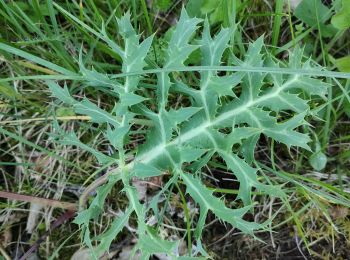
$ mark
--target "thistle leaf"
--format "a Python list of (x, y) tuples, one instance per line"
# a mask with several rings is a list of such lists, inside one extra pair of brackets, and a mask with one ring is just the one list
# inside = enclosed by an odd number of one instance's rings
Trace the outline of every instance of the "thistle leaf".
[(110, 245), (120, 232), (123, 228), (127, 222), (133, 210), (131, 206), (122, 215), (115, 218), (109, 228), (106, 232), (96, 237), (96, 240), (99, 240), (99, 244), (95, 250), (95, 254), (98, 255), (102, 255), (105, 251), (109, 250)]
[(96, 105), (85, 98), (84, 100), (74, 105), (75, 112), (79, 114), (82, 114), (90, 116), (92, 121), (98, 123), (108, 123), (116, 127), (120, 125), (120, 123), (115, 116), (113, 116), (108, 112), (100, 108)]
[(47, 84), (53, 96), (59, 99), (63, 102), (69, 105), (71, 105), (75, 104), (76, 101), (72, 98), (70, 94), (66, 84), (65, 84), (63, 89), (56, 83), (52, 81), (47, 81)]
[(72, 146), (76, 146), (88, 152), (89, 152), (95, 156), (100, 164), (105, 164), (113, 162), (115, 159), (112, 158), (85, 144), (80, 141), (74, 132), (63, 134), (61, 131), (60, 136), (60, 143), (63, 144)]
[(164, 240), (163, 240), (155, 233), (157, 232), (149, 227), (147, 229), (147, 234), (141, 235), (139, 239), (138, 246), (142, 251), (145, 255), (145, 253), (151, 255), (151, 254), (167, 252), (170, 256), (177, 246), (177, 242), (172, 242)]
[[(199, 40), (195, 36), (201, 19), (189, 17), (184, 9), (166, 48), (161, 49), (165, 54), (165, 60), (152, 76), (147, 76), (153, 86), (147, 90), (147, 98), (140, 89), (139, 85), (151, 71), (143, 72), (153, 36), (142, 41), (140, 36), (132, 26), (129, 12), (117, 20), (120, 35), (123, 41), (122, 47), (118, 45), (108, 37), (103, 27), (101, 34), (108, 46), (122, 57), (122, 72), (117, 80), (109, 75), (85, 68), (80, 54), (80, 71), (86, 85), (90, 87), (105, 87), (115, 92), (117, 99), (113, 111), (106, 111), (88, 100), (77, 101), (70, 95), (67, 87), (61, 88), (56, 83), (48, 82), (52, 94), (68, 105), (73, 106), (77, 113), (90, 116), (92, 121), (107, 126), (101, 128), (109, 144), (117, 150), (118, 160), (105, 155), (100, 151), (80, 142), (75, 134), (60, 132), (61, 142), (68, 145), (74, 145), (95, 155), (100, 163), (118, 163), (118, 171), (129, 206), (123, 216), (113, 221), (109, 230), (97, 237), (100, 242), (97, 252), (106, 251), (114, 237), (119, 233), (131, 214), (136, 213), (138, 242), (134, 250), (140, 250), (145, 260), (153, 254), (161, 252), (176, 258), (178, 242), (164, 240), (156, 231), (147, 226), (146, 217), (155, 216), (161, 224), (162, 219), (160, 207), (161, 198), (181, 178), (188, 195), (201, 207), (195, 234), (198, 251), (203, 255), (207, 255), (201, 243), (201, 235), (204, 228), (207, 214), (210, 210), (217, 218), (230, 224), (243, 232), (254, 236), (254, 230), (264, 229), (267, 225), (244, 220), (244, 215), (255, 206), (251, 195), (253, 188), (268, 196), (281, 197), (285, 196), (279, 185), (266, 184), (259, 176), (259, 171), (252, 164), (258, 140), (262, 134), (289, 147), (295, 146), (310, 150), (308, 143), (310, 139), (306, 134), (299, 132), (301, 126), (307, 124), (305, 120), (310, 109), (308, 102), (315, 95), (325, 99), (329, 85), (318, 79), (296, 73), (288, 76), (279, 73), (281, 68), (321, 72), (310, 60), (303, 61), (303, 50), (297, 46), (290, 54), (288, 63), (277, 62), (267, 51), (262, 37), (249, 44), (248, 49), (242, 60), (235, 57), (230, 65), (239, 65), (240, 72), (217, 73), (221, 64), (227, 62), (225, 53), (233, 31), (223, 28), (212, 38), (208, 21), (204, 21), (203, 33)], [(213, 159), (225, 163), (229, 172), (236, 177), (240, 185), (238, 193), (237, 208), (229, 208), (223, 200), (214, 196), (212, 191), (203, 184), (205, 176), (200, 170)], [(116, 181), (113, 179), (97, 190), (97, 195), (88, 208), (80, 213), (75, 222), (82, 226), (83, 241), (92, 248), (89, 227), (89, 222), (103, 212), (103, 203)], [(137, 189), (132, 184), (132, 177), (144, 178), (162, 175), (165, 171), (171, 176), (165, 186), (154, 196), (149, 205), (140, 203)], [(197, 48), (203, 58), (193, 81), (177, 75), (182, 71), (193, 70), (185, 65), (188, 58)], [(135, 131), (133, 124), (134, 118), (150, 120), (152, 124), (143, 127), (142, 131)], [(183, 98), (179, 104), (172, 102), (180, 92)], [(129, 140), (142, 140), (142, 145), (136, 142)], [(240, 207), (238, 202), (243, 202), (244, 207)]]
[(195, 178), (189, 174), (181, 173), (181, 177), (186, 185), (187, 191), (191, 196), (200, 206), (200, 215), (196, 230), (197, 239), (200, 238), (200, 235), (204, 227), (205, 221), (206, 216), (209, 210), (213, 212), (216, 216), (225, 221), (231, 224), (246, 233), (252, 234), (254, 230), (262, 228), (262, 226), (256, 223), (246, 221), (242, 219), (243, 215), (252, 207), (250, 206), (238, 209), (231, 209), (226, 207), (223, 201), (213, 196), (211, 191), (204, 186), (199, 179)]
[(185, 9), (182, 9), (180, 19), (176, 26), (175, 30), (170, 40), (166, 55), (164, 68), (178, 68), (184, 66), (184, 62), (193, 51), (199, 47), (188, 43), (191, 37), (195, 32), (197, 28), (197, 24), (202, 21), (201, 19), (195, 18), (189, 18), (189, 17)]

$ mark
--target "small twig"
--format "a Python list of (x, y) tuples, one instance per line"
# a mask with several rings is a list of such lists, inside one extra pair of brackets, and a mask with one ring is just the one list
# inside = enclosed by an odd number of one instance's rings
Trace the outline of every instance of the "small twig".
[[(103, 185), (108, 181), (108, 177), (113, 174), (119, 173), (121, 170), (121, 168), (119, 167), (115, 167), (117, 168), (114, 168), (103, 175), (94, 180), (82, 193), (79, 199), (79, 203), (78, 210), (80, 211), (84, 209), (87, 203), (88, 198), (90, 195), (92, 193), (99, 187)], [(125, 169), (133, 166), (133, 160), (123, 167), (125, 168)]]
[(108, 177), (111, 173), (116, 171), (116, 168), (114, 170), (105, 174), (98, 178), (93, 182), (84, 190), (79, 199), (79, 203), (78, 207), (75, 203), (64, 202), (56, 200), (43, 198), (34, 196), (26, 195), (15, 193), (4, 191), (0, 191), (0, 198), (5, 198), (13, 200), (26, 201), (26, 202), (37, 203), (41, 205), (61, 208), (76, 212), (76, 211), (80, 211), (84, 209), (86, 205), (89, 195), (93, 192), (99, 187), (106, 183), (108, 179)]
[(39, 197), (26, 195), (15, 193), (3, 191), (0, 191), (0, 197), (9, 199), (14, 200), (24, 201), (28, 202), (35, 203), (47, 206), (56, 207), (66, 209), (72, 211), (77, 211), (77, 205), (74, 203), (64, 202), (56, 200), (43, 198)]
[(87, 202), (89, 195), (93, 192), (100, 186), (106, 183), (108, 179), (108, 177), (111, 173), (112, 172), (107, 172), (107, 173), (101, 176), (94, 181), (84, 190), (79, 199), (79, 208), (78, 206), (79, 211), (83, 210)]

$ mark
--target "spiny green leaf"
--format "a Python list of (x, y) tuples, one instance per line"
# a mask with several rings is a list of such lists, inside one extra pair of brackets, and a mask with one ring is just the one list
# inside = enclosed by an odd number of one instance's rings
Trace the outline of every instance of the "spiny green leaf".
[(98, 72), (93, 69), (92, 70), (88, 70), (85, 66), (82, 59), (82, 48), (80, 49), (79, 58), (79, 64), (80, 72), (83, 76), (87, 85), (89, 86), (98, 87), (105, 87), (111, 89), (113, 89), (116, 93), (120, 93), (122, 90), (120, 83), (115, 80), (111, 79), (106, 75)]
[(96, 157), (100, 164), (104, 164), (112, 162), (114, 159), (108, 156), (89, 146), (81, 142), (78, 138), (74, 132), (68, 133), (64, 133), (64, 135), (61, 131), (60, 136), (61, 134), (60, 143), (62, 144), (76, 146), (91, 153), (92, 154)]
[(162, 171), (151, 165), (147, 164), (140, 163), (136, 163), (134, 167), (134, 175), (139, 178), (144, 178), (158, 176), (162, 174)]
[(261, 191), (265, 191), (268, 194), (278, 197), (280, 197), (284, 195), (281, 190), (276, 187), (271, 187), (273, 186), (266, 185), (259, 183), (257, 177), (257, 173), (256, 175), (257, 170), (248, 165), (245, 161), (234, 154), (231, 154), (227, 152), (221, 151), (220, 154), (225, 161), (229, 169), (233, 171), (240, 183), (240, 186), (238, 195), (243, 201), (247, 205), (251, 205), (251, 189), (254, 187)]
[(143, 97), (135, 94), (133, 93), (123, 93), (120, 95), (121, 105), (124, 106), (131, 106), (142, 102), (146, 100), (147, 99)]
[(95, 248), (96, 255), (101, 255), (105, 252), (108, 251), (112, 242), (123, 228), (129, 219), (130, 215), (133, 211), (132, 207), (129, 207), (121, 216), (115, 217), (115, 218), (107, 231), (94, 239), (98, 240), (100, 242), (96, 249)]
[(176, 110), (172, 109), (167, 113), (167, 116), (170, 122), (171, 122), (175, 125), (179, 124), (187, 120), (191, 117), (196, 113), (202, 109), (203, 108), (195, 107), (188, 107), (184, 108), (181, 108)]
[(231, 96), (236, 97), (233, 91), (233, 88), (238, 85), (241, 81), (244, 75), (243, 73), (235, 73), (235, 74), (227, 76), (217, 77), (212, 77), (208, 85), (208, 90), (210, 91), (214, 91), (219, 97), (224, 96)]
[(187, 191), (191, 196), (200, 206), (200, 217), (197, 225), (196, 232), (198, 237), (203, 229), (206, 216), (209, 210), (213, 212), (217, 216), (221, 219), (231, 224), (244, 232), (252, 234), (253, 230), (262, 228), (262, 225), (252, 222), (248, 222), (242, 219), (243, 215), (252, 207), (250, 206), (238, 209), (231, 209), (226, 207), (223, 201), (219, 199), (212, 195), (213, 192), (204, 186), (199, 179), (194, 178), (191, 174), (181, 173), (180, 175), (186, 185)]
[(175, 30), (170, 40), (168, 48), (166, 54), (166, 59), (164, 67), (167, 68), (172, 68), (184, 66), (183, 63), (188, 57), (198, 46), (188, 44), (191, 37), (195, 32), (197, 28), (197, 24), (201, 21), (201, 19), (195, 18), (189, 18), (189, 17), (185, 9), (182, 9), (180, 19), (176, 26)]
[(161, 239), (156, 233), (156, 231), (149, 227), (147, 229), (147, 234), (141, 235), (138, 242), (138, 246), (142, 251), (147, 253), (150, 254), (166, 252), (170, 255), (172, 255), (172, 253), (175, 249), (177, 245), (177, 242), (172, 242), (164, 240)]
[[(61, 133), (61, 138), (64, 144), (75, 145), (94, 154), (101, 163), (109, 163), (118, 162), (119, 168), (118, 174), (122, 180), (123, 190), (129, 202), (128, 210), (122, 219), (114, 221), (110, 230), (98, 237), (101, 242), (100, 251), (107, 250), (114, 235), (118, 234), (131, 212), (136, 214), (138, 242), (134, 250), (140, 249), (143, 258), (149, 258), (153, 253), (163, 252), (172, 257), (176, 257), (177, 243), (163, 240), (156, 231), (149, 228), (146, 223), (146, 217), (155, 215), (161, 223), (159, 207), (162, 196), (181, 178), (189, 196), (199, 204), (200, 210), (195, 236), (198, 250), (201, 254), (207, 255), (201, 244), (201, 234), (204, 228), (207, 214), (210, 210), (221, 220), (231, 224), (242, 232), (254, 235), (254, 231), (267, 225), (244, 220), (244, 216), (253, 206), (251, 193), (253, 188), (269, 196), (283, 197), (284, 195), (279, 186), (269, 185), (259, 178), (257, 169), (250, 164), (254, 161), (254, 153), (260, 136), (264, 135), (289, 147), (296, 146), (308, 149), (309, 136), (298, 131), (306, 123), (305, 118), (310, 108), (308, 102), (315, 95), (325, 99), (329, 85), (319, 80), (303, 74), (302, 70), (312, 71), (325, 75), (321, 68), (317, 67), (309, 60), (304, 61), (302, 48), (297, 47), (291, 52), (287, 63), (277, 62), (264, 47), (263, 37), (249, 44), (248, 50), (242, 60), (234, 57), (231, 65), (239, 65), (240, 72), (217, 73), (222, 63), (227, 61), (224, 54), (230, 40), (232, 31), (228, 29), (221, 29), (213, 38), (210, 33), (208, 21), (204, 21), (204, 31), (200, 40), (196, 40), (196, 33), (201, 19), (191, 18), (182, 9), (181, 16), (166, 48), (162, 48), (165, 54), (164, 62), (159, 61), (160, 69), (153, 70), (157, 83), (147, 80), (152, 87), (147, 90), (147, 100), (139, 86), (149, 72), (143, 73), (145, 62), (153, 37), (148, 38), (140, 42), (141, 37), (132, 26), (129, 12), (117, 20), (119, 31), (123, 41), (122, 47), (111, 40), (103, 27), (101, 33), (89, 31), (102, 38), (115, 52), (121, 55), (123, 73), (114, 77), (109, 75), (85, 68), (81, 52), (79, 64), (84, 83), (88, 86), (106, 87), (115, 92), (117, 99), (113, 110), (107, 111), (86, 99), (77, 101), (71, 97), (67, 89), (48, 83), (53, 94), (69, 105), (73, 106), (76, 112), (90, 116), (93, 122), (105, 124), (106, 128), (102, 128), (103, 134), (118, 154), (118, 160), (108, 157), (98, 150), (80, 142), (75, 135)], [(224, 201), (214, 196), (212, 191), (203, 185), (201, 169), (213, 158), (225, 162), (229, 171), (237, 177), (240, 185), (238, 197), (246, 206), (234, 209), (227, 207)], [(132, 177), (144, 178), (161, 175), (164, 171), (173, 176), (148, 205), (140, 203), (138, 191), (132, 184)], [(76, 221), (82, 226), (84, 241), (87, 245), (92, 247), (92, 241), (90, 237), (89, 222), (100, 214), (106, 197), (115, 183), (110, 182), (98, 189), (96, 196), (87, 210), (81, 212)], [(195, 69), (185, 67), (186, 61), (196, 48), (200, 52), (202, 69), (193, 74), (195, 78), (188, 82), (178, 71)], [(135, 118), (151, 121), (152, 125), (136, 132), (132, 125)], [(184, 98), (180, 105), (172, 102), (179, 92)], [(130, 140), (140, 140), (140, 136), (143, 143), (134, 149), (134, 141), (130, 145)], [(300, 73), (281, 73), (290, 69)]]
[(201, 42), (200, 40), (202, 55), (202, 65), (219, 65), (221, 62), (221, 58), (225, 49), (226, 49), (231, 36), (232, 31), (229, 29), (225, 28), (220, 30), (220, 32), (216, 35), (214, 39), (213, 40), (210, 34), (210, 28), (208, 20), (206, 19), (204, 23), (204, 27)]
[(103, 209), (104, 202), (107, 196), (116, 182), (120, 180), (120, 176), (113, 175), (108, 178), (108, 182), (104, 185), (96, 189), (96, 193), (97, 193), (91, 204), (89, 208), (79, 212), (78, 216), (74, 219), (74, 223), (78, 224), (82, 229), (82, 238), (84, 242), (92, 251), (92, 255), (96, 258), (96, 255), (100, 255), (101, 251), (108, 250), (111, 240), (111, 235), (119, 232), (124, 225), (128, 218), (131, 213), (131, 209), (129, 208), (120, 220), (116, 218), (112, 225), (113, 229), (111, 229), (105, 233), (105, 236), (101, 236), (101, 243), (98, 249), (98, 254), (93, 248), (91, 238), (89, 225), (90, 221), (96, 219), (101, 213)]
[(63, 102), (67, 104), (72, 105), (76, 103), (76, 102), (71, 96), (69, 92), (66, 84), (65, 84), (63, 89), (56, 83), (52, 81), (47, 81), (47, 85), (48, 85), (51, 92), (52, 92), (53, 96), (59, 99)]
[(126, 124), (122, 126), (114, 127), (107, 126), (106, 136), (109, 141), (115, 148), (119, 150), (120, 149), (123, 147), (124, 141), (125, 136), (128, 134), (130, 127), (130, 118), (126, 118), (123, 120), (127, 122)]
[(111, 114), (100, 108), (96, 105), (85, 98), (84, 100), (78, 103), (74, 104), (74, 108), (76, 112), (77, 113), (87, 115), (91, 117), (91, 120), (97, 123), (108, 123), (114, 126), (118, 126), (121, 124), (120, 123), (116, 117), (111, 115)]

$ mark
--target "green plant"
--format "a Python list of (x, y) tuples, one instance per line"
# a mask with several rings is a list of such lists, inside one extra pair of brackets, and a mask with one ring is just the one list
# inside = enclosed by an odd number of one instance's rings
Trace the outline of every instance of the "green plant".
[[(272, 218), (261, 224), (244, 220), (245, 213), (254, 211), (254, 203), (251, 198), (252, 189), (262, 194), (285, 199), (284, 191), (280, 185), (273, 185), (271, 179), (258, 174), (254, 153), (260, 136), (264, 135), (289, 147), (296, 146), (309, 149), (307, 135), (301, 133), (310, 108), (324, 100), (329, 85), (311, 77), (324, 76), (349, 78), (349, 74), (329, 72), (321, 69), (310, 60), (303, 61), (302, 49), (296, 48), (289, 54), (290, 60), (285, 64), (266, 52), (262, 37), (250, 44), (244, 59), (240, 60), (231, 54), (229, 46), (232, 30), (223, 28), (214, 39), (210, 35), (208, 24), (206, 20), (201, 39), (193, 38), (202, 20), (188, 17), (184, 10), (177, 26), (168, 43), (168, 47), (161, 50), (165, 55), (161, 68), (144, 70), (148, 65), (154, 63), (149, 54), (153, 36), (142, 41), (133, 28), (128, 13), (118, 21), (119, 32), (124, 41), (123, 46), (118, 45), (103, 28), (100, 32), (88, 26), (75, 17), (54, 4), (57, 9), (88, 34), (92, 34), (103, 42), (105, 53), (111, 53), (122, 61), (122, 74), (108, 75), (86, 68), (81, 50), (79, 62), (79, 73), (72, 72), (76, 66), (68, 58), (64, 68), (15, 48), (0, 43), (0, 49), (22, 57), (58, 73), (50, 75), (20, 76), (14, 79), (68, 79), (105, 92), (116, 99), (114, 109), (98, 106), (86, 98), (74, 99), (65, 84), (63, 88), (54, 81), (46, 81), (53, 95), (74, 109), (76, 113), (89, 116), (94, 123), (98, 124), (102, 134), (112, 148), (114, 154), (108, 156), (102, 148), (94, 148), (80, 141), (75, 133), (65, 133), (56, 122), (54, 136), (59, 143), (76, 146), (93, 154), (104, 169), (107, 164), (118, 168), (95, 180), (85, 191), (80, 201), (81, 211), (76, 220), (81, 227), (84, 242), (92, 249), (96, 257), (109, 249), (110, 244), (118, 235), (130, 218), (136, 218), (138, 239), (135, 251), (139, 248), (145, 258), (155, 253), (164, 252), (176, 258), (178, 242), (163, 240), (159, 231), (146, 224), (152, 215), (160, 222), (164, 205), (161, 198), (171, 191), (174, 186), (178, 188), (186, 211), (188, 252), (189, 256), (207, 255), (201, 244), (201, 236), (209, 210), (218, 218), (251, 235), (257, 230), (270, 228)], [(203, 168), (206, 163), (219, 162), (227, 167), (239, 180), (238, 200), (227, 202), (214, 196), (213, 190), (204, 185)], [(128, 197), (129, 204), (122, 214), (111, 223), (107, 231), (92, 239), (91, 221), (97, 219), (104, 211), (105, 199), (117, 183), (125, 188), (121, 191)], [(149, 204), (141, 204), (131, 178), (146, 178), (161, 175), (167, 182)], [(310, 188), (305, 184), (311, 181), (305, 177), (276, 172), (279, 177), (301, 186), (306, 191), (334, 201), (331, 196), (327, 197), (319, 190)], [(192, 219), (199, 217), (190, 213), (186, 207), (186, 199), (196, 201), (201, 208), (197, 228), (192, 235)], [(200, 66), (188, 66), (188, 56), (198, 49), (200, 50), (202, 61)], [(137, 128), (147, 129), (144, 143), (134, 150), (131, 145), (135, 136), (143, 135)], [(87, 209), (84, 209), (90, 192), (97, 189), (97, 194)], [(24, 139), (0, 129), (4, 133), (25, 143)], [(262, 168), (274, 173), (274, 169), (262, 164)], [(185, 198), (181, 192), (185, 187), (189, 196)], [(184, 96), (182, 102), (175, 102), (175, 98)], [(312, 182), (315, 187), (321, 186), (321, 182)], [(191, 249), (193, 237), (197, 246)], [(337, 195), (337, 190), (327, 187)]]
[[(76, 113), (90, 116), (93, 122), (105, 125), (104, 136), (118, 153), (117, 159), (109, 156), (82, 143), (74, 133), (65, 133), (56, 126), (59, 141), (69, 145), (75, 145), (92, 153), (101, 164), (115, 164), (119, 167), (96, 181), (97, 194), (88, 208), (80, 212), (75, 221), (82, 229), (84, 242), (92, 248), (91, 234), (88, 223), (102, 213), (105, 198), (116, 183), (121, 181), (124, 186), (123, 192), (127, 195), (130, 203), (123, 215), (115, 219), (106, 232), (95, 238), (99, 243), (93, 254), (97, 256), (108, 250), (111, 243), (121, 230), (133, 212), (137, 215), (138, 242), (134, 250), (139, 249), (146, 258), (155, 253), (163, 252), (175, 258), (177, 242), (162, 240), (156, 231), (147, 225), (147, 219), (152, 215), (158, 216), (159, 199), (172, 186), (181, 180), (191, 198), (200, 205), (200, 214), (194, 235), (197, 250), (206, 255), (201, 245), (201, 236), (208, 211), (213, 212), (218, 218), (231, 224), (245, 233), (254, 235), (254, 230), (266, 229), (268, 222), (261, 224), (244, 220), (244, 215), (255, 206), (251, 200), (251, 192), (253, 188), (268, 195), (283, 198), (284, 193), (280, 186), (267, 184), (258, 177), (256, 168), (252, 166), (256, 144), (261, 134), (290, 147), (297, 146), (308, 149), (309, 136), (295, 130), (305, 124), (304, 120), (309, 110), (308, 100), (315, 95), (325, 98), (328, 85), (320, 80), (296, 73), (287, 77), (278, 72), (278, 68), (286, 66), (263, 51), (263, 38), (260, 38), (249, 46), (244, 60), (234, 59), (234, 65), (242, 67), (241, 71), (219, 75), (222, 56), (228, 46), (231, 29), (222, 29), (214, 39), (210, 35), (208, 22), (205, 20), (202, 36), (197, 45), (189, 44), (201, 20), (196, 18), (189, 18), (184, 10), (165, 51), (165, 58), (162, 68), (154, 70), (158, 82), (151, 87), (151, 98), (144, 98), (140, 82), (146, 78), (145, 62), (153, 37), (149, 37), (140, 43), (140, 38), (132, 27), (128, 13), (118, 20), (119, 31), (124, 40), (124, 47), (118, 45), (104, 35), (109, 46), (122, 57), (122, 75), (117, 75), (120, 80), (85, 68), (81, 58), (79, 64), (83, 80), (90, 86), (97, 86), (107, 88), (118, 96), (118, 100), (111, 111), (104, 110), (85, 98), (80, 101), (73, 99), (66, 86), (62, 88), (56, 83), (48, 80), (48, 84), (54, 96), (66, 104), (74, 107)], [(244, 204), (235, 203), (236, 208), (230, 208), (201, 182), (201, 168), (212, 158), (223, 160), (240, 182), (238, 197)], [(162, 175), (168, 171), (171, 177), (163, 188), (148, 206), (140, 203), (136, 189), (130, 185), (133, 177), (144, 178)], [(189, 55), (197, 48), (201, 49), (202, 67), (195, 69), (200, 74), (197, 86), (192, 87), (186, 84), (176, 72), (191, 70), (185, 63)], [(131, 151), (126, 147), (131, 137), (130, 130), (134, 125), (141, 124), (146, 120), (151, 123), (145, 142), (135, 151)], [(312, 67), (310, 59), (302, 64), (302, 49), (296, 48), (290, 55), (290, 59), (286, 67), (293, 70), (321, 72), (318, 68)], [(169, 100), (180, 92), (190, 100), (186, 106), (175, 108)], [(261, 68), (261, 71), (250, 71), (252, 68)], [(273, 71), (267, 74), (264, 69)], [(86, 202), (83, 198), (81, 207)]]

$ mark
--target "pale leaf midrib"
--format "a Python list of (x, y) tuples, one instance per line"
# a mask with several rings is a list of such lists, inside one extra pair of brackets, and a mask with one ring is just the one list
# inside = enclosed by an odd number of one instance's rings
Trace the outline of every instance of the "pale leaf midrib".
[(147, 152), (138, 159), (139, 162), (144, 163), (148, 163), (156, 158), (163, 153), (168, 146), (175, 145), (179, 145), (190, 140), (206, 130), (208, 127), (212, 127), (240, 113), (245, 111), (249, 108), (254, 106), (261, 102), (266, 100), (271, 99), (279, 95), (279, 93), (298, 80), (299, 76), (295, 76), (273, 92), (264, 95), (239, 107), (233, 109), (222, 114), (210, 122), (206, 122), (180, 135), (172, 141), (166, 144), (162, 144), (158, 145)]

